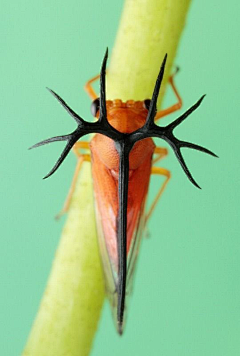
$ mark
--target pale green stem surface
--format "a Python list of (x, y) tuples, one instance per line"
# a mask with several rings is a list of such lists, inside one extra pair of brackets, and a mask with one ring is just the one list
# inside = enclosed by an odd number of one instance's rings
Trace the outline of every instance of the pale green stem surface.
[(120, 99), (124, 101), (131, 99), (136, 100), (143, 100), (151, 97), (160, 66), (166, 53), (168, 54), (168, 58), (163, 82), (160, 94), (160, 100), (162, 98), (176, 52), (178, 43), (183, 29), (190, 0), (127, 0), (123, 11), (115, 45), (113, 51), (107, 77), (107, 99)]
[(95, 227), (91, 173), (90, 163), (85, 163), (80, 174), (77, 186), (72, 198), (71, 206), (65, 226), (62, 233), (61, 241), (56, 254), (48, 284), (24, 352), (23, 356), (86, 356), (90, 353), (91, 346), (96, 329), (104, 299), (104, 290), (102, 273), (98, 251)]
[[(53, 265), (48, 284), (26, 346), (22, 356), (88, 356), (90, 351), (104, 299), (104, 291), (101, 264), (99, 259), (95, 225), (90, 164), (85, 163), (78, 180), (72, 199), (67, 219)], [(163, 94), (165, 86), (184, 24), (190, 0), (126, 0), (122, 17), (108, 72), (107, 85), (107, 95), (108, 99), (141, 100), (151, 97), (155, 81), (163, 58), (167, 51), (168, 59), (165, 78), (161, 92)]]

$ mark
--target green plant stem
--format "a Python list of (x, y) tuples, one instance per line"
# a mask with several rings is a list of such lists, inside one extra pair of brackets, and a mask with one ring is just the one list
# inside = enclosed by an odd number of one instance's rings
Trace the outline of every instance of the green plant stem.
[[(104, 292), (101, 265), (99, 259), (95, 228), (90, 164), (85, 163), (79, 177), (72, 199), (66, 223), (62, 235), (45, 293), (23, 354), (23, 356), (87, 356), (90, 351), (104, 299)], [(107, 98), (127, 100), (129, 99), (140, 100), (151, 97), (155, 80), (162, 60), (166, 52), (168, 53), (168, 61), (165, 78), (161, 92), (163, 94), (167, 78), (176, 52), (177, 46), (184, 24), (190, 0), (126, 0), (122, 17), (108, 72)]]
[(161, 89), (160, 100), (162, 98), (176, 52), (180, 37), (183, 29), (188, 8), (191, 0), (127, 0), (123, 11), (115, 45), (113, 51), (107, 77), (107, 95), (108, 99), (121, 99), (124, 101), (131, 99), (136, 100), (143, 100), (151, 97), (160, 66), (166, 53), (168, 54), (168, 58), (164, 78)]
[(55, 258), (47, 287), (25, 349), (23, 353), (24, 356), (59, 356), (63, 355), (74, 356), (86, 356), (90, 353), (91, 346), (96, 329), (104, 299), (104, 292), (102, 272), (99, 258), (95, 228), (91, 174), (90, 164), (85, 162), (79, 177), (76, 189), (72, 197), (71, 206)]

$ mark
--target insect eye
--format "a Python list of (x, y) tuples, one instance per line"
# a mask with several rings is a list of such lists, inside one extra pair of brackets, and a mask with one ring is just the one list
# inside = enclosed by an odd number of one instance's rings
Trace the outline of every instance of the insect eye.
[(91, 104), (91, 105), (90, 109), (93, 116), (96, 117), (96, 115), (99, 109), (100, 103), (99, 98), (95, 99)]
[(145, 109), (149, 110), (150, 105), (151, 101), (150, 99), (146, 99), (145, 101), (144, 99), (143, 105)]

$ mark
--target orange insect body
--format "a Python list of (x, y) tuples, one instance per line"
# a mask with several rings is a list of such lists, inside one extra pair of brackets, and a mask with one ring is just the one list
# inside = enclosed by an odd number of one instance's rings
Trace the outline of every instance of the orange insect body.
[[(103, 230), (105, 236), (108, 252), (117, 267), (118, 262), (117, 247), (117, 232), (116, 219), (118, 212), (118, 188), (119, 166), (119, 155), (117, 151), (113, 140), (103, 135), (96, 134), (90, 143), (91, 154), (92, 158), (92, 172), (94, 185), (95, 195), (97, 201), (99, 212), (102, 218)], [(129, 177), (128, 196), (127, 219), (128, 223), (127, 230), (127, 255), (129, 251), (134, 231), (137, 224), (139, 216), (139, 212), (143, 209), (147, 194), (150, 176), (151, 172), (152, 158), (155, 146), (151, 137), (136, 143), (130, 153), (129, 158)], [(108, 121), (118, 131), (124, 133), (130, 133), (135, 131), (144, 125), (148, 112), (142, 101), (135, 102), (131, 100), (124, 103), (120, 100), (106, 101)]]
[[(100, 134), (96, 134), (90, 142), (93, 181), (100, 253), (102, 257), (106, 288), (117, 330), (122, 334), (122, 326), (119, 328), (117, 317), (117, 294), (119, 257), (118, 244), (118, 220), (117, 220), (119, 208), (118, 186), (119, 176), (119, 155), (113, 140)], [(132, 285), (132, 279), (141, 239), (145, 224), (145, 206), (151, 173), (152, 161), (155, 145), (151, 138), (147, 138), (136, 143), (129, 154), (129, 168), (127, 210), (126, 248), (127, 266), (126, 291), (126, 298), (131, 293)], [(134, 101), (130, 100), (125, 103), (120, 100), (106, 101), (107, 114), (108, 120), (112, 127), (125, 134), (134, 132), (144, 125), (148, 112), (143, 101)]]
[[(96, 215), (98, 228), (99, 245), (105, 277), (106, 290), (111, 306), (117, 330), (122, 335), (125, 319), (127, 298), (131, 291), (134, 271), (143, 230), (147, 220), (156, 203), (163, 191), (170, 177), (170, 172), (163, 168), (157, 167), (151, 167), (153, 163), (167, 155), (166, 148), (156, 147), (151, 137), (161, 138), (170, 145), (188, 178), (195, 186), (200, 188), (192, 176), (181, 153), (181, 148), (186, 147), (204, 152), (216, 157), (216, 154), (201, 146), (181, 140), (175, 137), (173, 131), (179, 125), (201, 104), (204, 96), (184, 113), (170, 124), (164, 127), (157, 126), (154, 121), (181, 108), (181, 100), (171, 78), (170, 83), (178, 99), (178, 103), (162, 111), (157, 112), (157, 100), (164, 72), (167, 54), (164, 59), (158, 75), (151, 100), (137, 101), (129, 100), (125, 103), (120, 100), (106, 101), (105, 84), (105, 76), (107, 57), (107, 51), (103, 61), (100, 76), (100, 95), (98, 99), (90, 84), (98, 77), (94, 78), (87, 83), (86, 88), (92, 99), (92, 112), (97, 119), (97, 122), (87, 122), (72, 110), (60, 96), (50, 89), (50, 91), (77, 123), (77, 129), (71, 133), (63, 136), (57, 136), (40, 142), (32, 147), (40, 146), (55, 141), (68, 141), (60, 157), (46, 178), (53, 174), (58, 168), (72, 149), (90, 148), (91, 152), (92, 172), (94, 187)], [(147, 216), (145, 212), (145, 206), (151, 172), (165, 176), (165, 180), (156, 197)], [(96, 133), (89, 145), (85, 142), (76, 142), (83, 136), (90, 133)], [(79, 160), (77, 167), (79, 168), (84, 159), (91, 160), (87, 155), (77, 153)], [(159, 156), (152, 160), (154, 152)]]

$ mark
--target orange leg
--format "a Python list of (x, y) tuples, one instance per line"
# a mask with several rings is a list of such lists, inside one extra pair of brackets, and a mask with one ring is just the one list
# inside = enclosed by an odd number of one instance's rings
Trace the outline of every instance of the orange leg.
[(179, 101), (175, 104), (166, 109), (161, 110), (156, 113), (155, 120), (156, 121), (167, 115), (168, 115), (178, 110), (182, 107), (182, 100), (175, 86), (174, 81), (174, 77), (178, 71), (178, 67), (176, 71), (169, 79), (169, 82), (178, 100)]
[(145, 222), (147, 223), (147, 222), (155, 208), (161, 196), (165, 189), (167, 184), (169, 181), (171, 177), (171, 175), (170, 171), (164, 168), (158, 167), (152, 167), (151, 175), (152, 174), (162, 175), (166, 178), (165, 179), (158, 192), (150, 207), (150, 208), (147, 214), (146, 213), (146, 218)]
[(154, 159), (153, 157), (152, 164), (154, 164), (162, 159), (167, 156), (168, 152), (169, 151), (165, 148), (159, 147), (155, 147), (154, 153), (156, 156)]
[(73, 147), (73, 151), (74, 153), (77, 157), (77, 164), (72, 181), (70, 188), (65, 201), (62, 209), (59, 213), (55, 218), (58, 219), (64, 214), (68, 211), (73, 193), (74, 192), (79, 173), (81, 169), (83, 162), (86, 161), (90, 162), (91, 160), (90, 155), (79, 152), (79, 149), (89, 149), (89, 142), (77, 142)]
[(99, 97), (95, 92), (91, 84), (98, 79), (99, 79), (100, 75), (98, 75), (94, 77), (88, 81), (87, 82), (84, 87), (85, 90), (92, 100), (94, 100)]
[(79, 149), (89, 150), (90, 149), (89, 146), (89, 142), (87, 141), (79, 141), (75, 143), (73, 147), (73, 151), (76, 155), (77, 157), (81, 156), (81, 152), (80, 154)]

